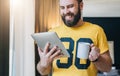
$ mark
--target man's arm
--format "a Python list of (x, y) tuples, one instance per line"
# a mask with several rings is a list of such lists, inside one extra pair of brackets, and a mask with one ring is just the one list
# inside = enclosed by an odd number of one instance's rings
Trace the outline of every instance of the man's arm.
[(43, 67), (40, 62), (40, 60), (37, 65), (37, 70), (41, 75), (42, 76), (48, 76), (49, 72), (50, 74), (51, 68), (53, 66)]
[(94, 62), (93, 62), (99, 71), (105, 72), (109, 72), (111, 70), (112, 62), (109, 52), (110, 51), (108, 51), (104, 53), (99, 56), (98, 61)]
[(112, 62), (109, 52), (109, 51), (104, 52), (106, 53), (100, 54), (100, 49), (93, 44), (91, 44), (91, 51), (89, 55), (89, 60), (93, 62), (98, 70), (104, 72), (109, 72), (111, 70)]

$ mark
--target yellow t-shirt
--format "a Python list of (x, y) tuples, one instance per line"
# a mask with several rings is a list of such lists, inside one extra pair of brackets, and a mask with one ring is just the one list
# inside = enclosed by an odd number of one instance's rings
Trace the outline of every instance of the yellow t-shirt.
[(108, 50), (108, 46), (107, 41), (105, 34), (103, 30), (100, 26), (87, 22), (85, 22), (85, 24), (79, 27), (68, 27), (64, 25), (62, 25), (51, 30), (49, 31), (55, 31), (58, 35), (66, 48), (70, 55), (70, 57), (68, 58), (62, 58), (55, 60), (54, 59), (53, 66), (53, 71), (52, 76), (97, 76), (97, 71), (98, 71), (94, 64), (88, 60), (82, 59), (77, 58), (77, 48), (78, 42), (84, 42), (82, 41), (86, 42), (93, 43), (98, 47), (100, 48), (100, 52), (101, 54), (107, 51)]

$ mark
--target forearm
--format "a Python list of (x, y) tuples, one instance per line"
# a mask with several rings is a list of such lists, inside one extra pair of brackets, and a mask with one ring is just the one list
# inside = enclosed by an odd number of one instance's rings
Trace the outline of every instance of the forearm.
[(41, 75), (42, 76), (48, 76), (49, 72), (50, 74), (51, 69), (51, 65), (48, 67), (43, 67), (40, 63), (40, 61), (37, 65), (37, 70)]
[(112, 63), (109, 53), (107, 51), (106, 55), (100, 55), (98, 61), (97, 62), (93, 62), (99, 71), (105, 72), (109, 72), (111, 69)]

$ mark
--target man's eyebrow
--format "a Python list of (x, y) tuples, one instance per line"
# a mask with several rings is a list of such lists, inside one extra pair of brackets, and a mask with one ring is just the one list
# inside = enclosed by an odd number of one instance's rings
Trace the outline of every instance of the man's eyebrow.
[[(65, 5), (68, 6), (74, 6), (74, 4), (67, 4), (69, 5)], [(65, 7), (63, 5), (59, 5), (61, 7)]]
[(74, 4), (70, 4), (67, 6), (74, 6)]

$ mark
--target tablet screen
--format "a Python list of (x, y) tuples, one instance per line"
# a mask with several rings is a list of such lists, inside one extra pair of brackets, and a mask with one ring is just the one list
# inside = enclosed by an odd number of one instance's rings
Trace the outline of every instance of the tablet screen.
[(50, 48), (51, 48), (56, 45), (57, 46), (63, 51), (61, 52), (65, 55), (62, 57), (69, 57), (70, 56), (68, 52), (65, 48), (61, 41), (60, 40), (57, 34), (55, 33), (57, 32), (43, 32), (39, 33), (35, 33), (31, 35), (33, 39), (34, 39), (38, 46), (42, 48), (43, 50), (45, 46), (48, 42), (51, 44)]

